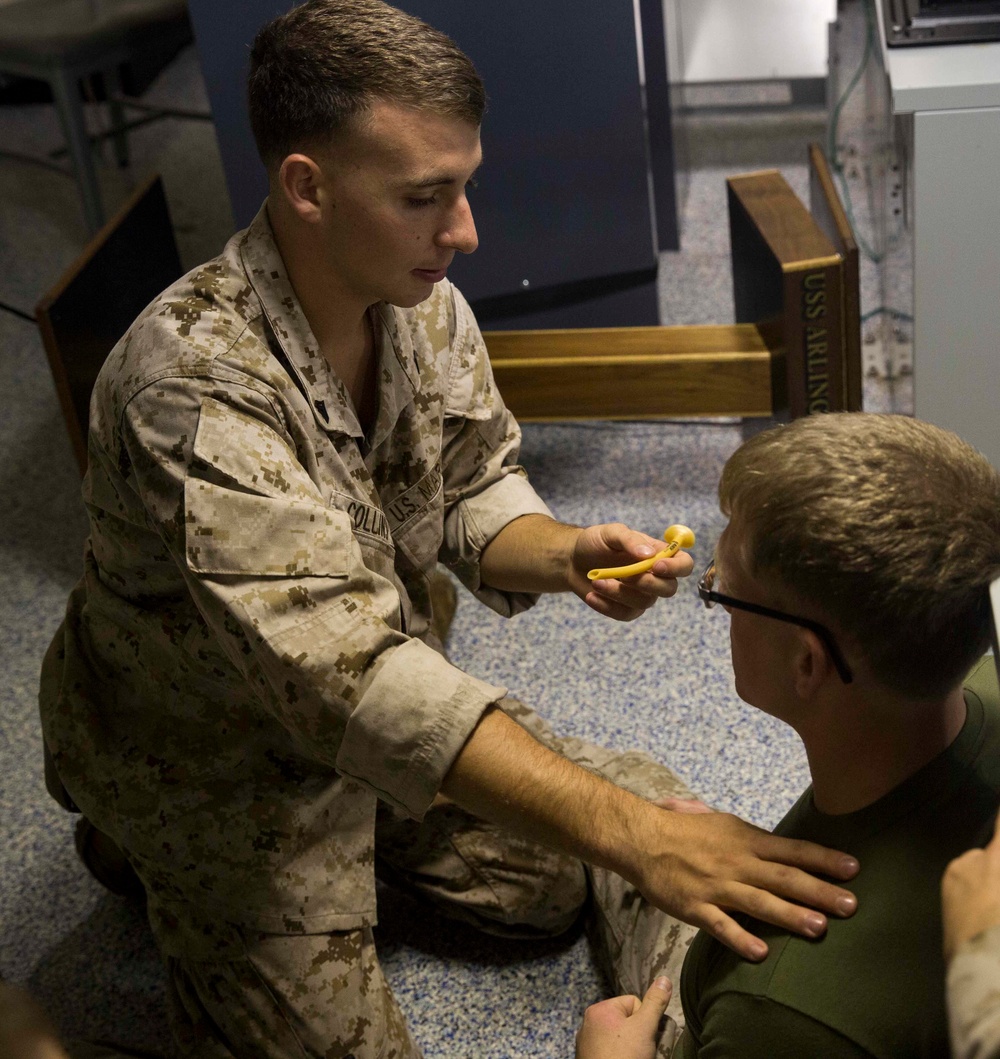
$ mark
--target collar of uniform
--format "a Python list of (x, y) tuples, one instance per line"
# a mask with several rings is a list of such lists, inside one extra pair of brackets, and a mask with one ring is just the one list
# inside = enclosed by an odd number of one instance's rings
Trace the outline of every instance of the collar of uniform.
[(372, 305), (371, 320), (377, 329), (375, 336), (378, 377), (377, 381), (379, 406), (370, 447), (375, 448), (391, 434), (401, 412), (411, 401), (421, 387), (409, 317), (410, 311), (382, 302)]
[(241, 261), (273, 333), (308, 399), (316, 419), (322, 429), (363, 439), (363, 432), (343, 384), (330, 367), (321, 352), (289, 279), (274, 237), (265, 202), (244, 234), (240, 247)]

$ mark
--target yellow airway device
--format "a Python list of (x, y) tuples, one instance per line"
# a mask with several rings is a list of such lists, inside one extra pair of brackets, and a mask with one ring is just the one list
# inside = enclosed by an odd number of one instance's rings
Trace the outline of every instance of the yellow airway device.
[(682, 525), (676, 524), (667, 528), (664, 533), (664, 540), (669, 542), (668, 547), (649, 558), (627, 566), (590, 570), (587, 575), (591, 581), (600, 579), (629, 577), (643, 573), (651, 569), (654, 564), (660, 560), (672, 557), (681, 548), (690, 548), (695, 542), (695, 536), (692, 530)]

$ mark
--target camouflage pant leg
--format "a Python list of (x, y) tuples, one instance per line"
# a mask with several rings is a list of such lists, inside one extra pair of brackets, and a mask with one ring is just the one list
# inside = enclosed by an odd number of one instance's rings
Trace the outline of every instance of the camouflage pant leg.
[[(376, 871), (382, 880), (419, 893), (445, 913), (489, 933), (518, 939), (561, 934), (575, 922), (588, 897), (588, 886), (584, 867), (578, 860), (518, 836), (450, 802), (436, 803), (419, 823), (381, 803), (376, 826)], [(638, 784), (637, 793), (650, 797), (685, 794), (686, 788), (667, 770), (642, 754), (607, 750), (577, 739), (558, 738), (540, 717), (518, 700), (508, 697), (499, 703), (506, 713), (546, 746), (628, 788)]]
[(554, 936), (567, 931), (579, 917), (589, 895), (584, 866), (578, 860), (516, 835), (449, 802), (434, 804), (419, 823), (380, 804), (376, 827), (376, 874), (384, 881), (422, 896), (445, 914), (495, 936), (526, 939)]
[(422, 1058), (379, 966), (370, 928), (308, 935), (272, 935), (227, 923), (191, 908), (165, 907), (154, 898), (149, 906), (150, 922), (166, 961), (171, 1007), (171, 1024), (182, 1059), (411, 1059)]
[[(614, 991), (642, 996), (656, 975), (667, 975), (675, 987), (667, 1013), (682, 1029), (684, 1021), (680, 1003), (680, 973), (685, 955), (697, 929), (663, 912), (647, 902), (632, 884), (609, 870), (587, 866), (593, 900), (587, 926), (604, 971)], [(600, 747), (576, 738), (558, 737), (534, 712), (512, 698), (503, 701), (504, 710), (541, 741), (583, 767), (596, 772), (642, 798), (653, 800), (668, 797), (695, 797), (675, 774), (640, 751), (621, 752)]]

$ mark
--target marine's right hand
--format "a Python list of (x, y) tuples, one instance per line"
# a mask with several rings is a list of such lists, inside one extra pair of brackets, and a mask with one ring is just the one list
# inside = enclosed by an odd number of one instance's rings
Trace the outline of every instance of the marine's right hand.
[(735, 920), (732, 913), (744, 913), (797, 934), (812, 938), (821, 936), (827, 929), (827, 914), (845, 918), (855, 913), (857, 899), (847, 890), (816, 877), (822, 875), (847, 882), (860, 868), (853, 857), (809, 842), (778, 837), (726, 813), (674, 813), (647, 802), (642, 823), (631, 833), (635, 847), (631, 864), (622, 871), (651, 902), (671, 914), (706, 931), (745, 958), (757, 961), (767, 956), (767, 945)]
[(633, 883), (650, 902), (672, 915), (708, 931), (747, 959), (763, 959), (767, 946), (731, 917), (739, 911), (805, 936), (817, 937), (827, 929), (826, 913), (849, 917), (857, 907), (853, 893), (808, 874), (814, 872), (845, 881), (859, 870), (854, 858), (807, 842), (779, 838), (725, 813), (675, 813), (638, 797), (543, 746), (498, 707), (487, 709), (444, 778), (440, 791), (466, 809), (533, 840), (614, 871)]

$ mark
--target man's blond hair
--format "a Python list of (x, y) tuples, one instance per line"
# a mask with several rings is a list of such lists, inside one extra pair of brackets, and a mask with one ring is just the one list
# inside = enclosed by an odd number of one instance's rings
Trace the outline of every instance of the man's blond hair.
[(378, 0), (308, 0), (262, 27), (256, 36), (251, 51), (248, 97), (251, 125), (262, 161), (272, 171), (290, 152), (311, 150), (326, 144), (350, 122), (362, 116), (377, 99), (464, 120), (477, 127), (481, 123), (486, 103), (483, 85), (471, 61), (449, 37), (418, 19)]
[(981, 454), (949, 431), (904, 416), (858, 413), (840, 413), (807, 417), (758, 435), (742, 446), (725, 465), (719, 489), (721, 509), (738, 523), (742, 545), (738, 561), (758, 584), (771, 587), (781, 598), (817, 607), (853, 643), (880, 684), (920, 699), (938, 696), (954, 688), (989, 644), (988, 583), (1000, 574), (1000, 475)]

